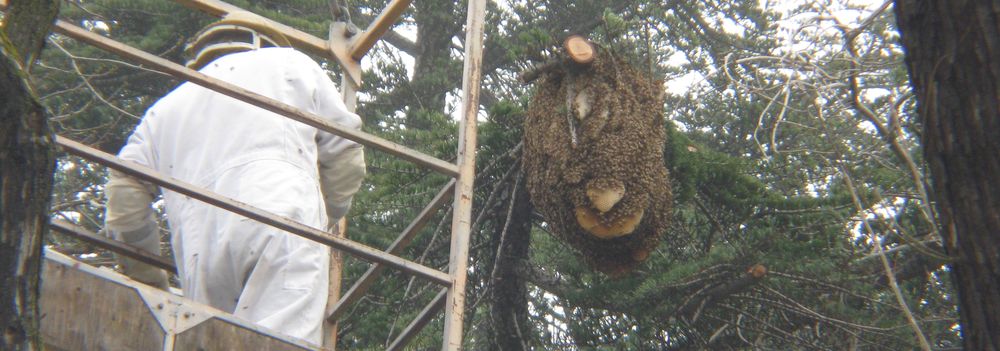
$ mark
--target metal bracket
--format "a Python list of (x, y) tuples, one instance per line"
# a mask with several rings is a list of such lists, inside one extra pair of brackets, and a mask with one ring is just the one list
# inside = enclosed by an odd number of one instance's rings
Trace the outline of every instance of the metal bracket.
[(360, 62), (350, 57), (348, 53), (350, 46), (351, 38), (356, 32), (356, 28), (352, 29), (348, 23), (344, 22), (334, 22), (330, 25), (328, 37), (328, 43), (329, 49), (332, 55), (337, 58), (343, 70), (343, 76), (349, 78), (356, 88), (361, 85), (361, 71)]

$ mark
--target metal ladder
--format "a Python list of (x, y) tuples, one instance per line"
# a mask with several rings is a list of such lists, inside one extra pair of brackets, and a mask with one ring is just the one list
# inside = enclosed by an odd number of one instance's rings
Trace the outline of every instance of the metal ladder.
[[(470, 0), (468, 7), (462, 89), (462, 116), (460, 121), (457, 163), (450, 163), (367, 133), (348, 129), (312, 114), (222, 81), (63, 21), (56, 21), (53, 31), (118, 55), (128, 60), (205, 87), (283, 116), (401, 158), (453, 178), (403, 231), (388, 249), (380, 250), (296, 222), (172, 178), (58, 135), (56, 141), (64, 151), (263, 223), (326, 245), (373, 263), (367, 272), (338, 299), (334, 296), (330, 299), (326, 349), (332, 349), (336, 338), (335, 322), (347, 308), (361, 298), (384, 269), (395, 268), (442, 286), (439, 293), (395, 339), (388, 350), (401, 350), (444, 307), (443, 350), (461, 350), (471, 223), (478, 106), (480, 87), (486, 0)], [(324, 40), (276, 22), (269, 22), (289, 39), (295, 48), (338, 62), (344, 72), (341, 88), (347, 107), (354, 111), (361, 77), (360, 61), (410, 4), (410, 0), (392, 0), (369, 27), (362, 32), (352, 35), (347, 23), (335, 22), (330, 27), (329, 38)], [(448, 273), (397, 256), (437, 211), (449, 200), (453, 201), (453, 211)], [(167, 269), (169, 262), (86, 232), (68, 223), (55, 221), (52, 229), (82, 238), (115, 251)], [(242, 9), (219, 0), (174, 0), (183, 5), (219, 17)], [(331, 274), (337, 281), (330, 280), (333, 287), (340, 287), (338, 271)]]

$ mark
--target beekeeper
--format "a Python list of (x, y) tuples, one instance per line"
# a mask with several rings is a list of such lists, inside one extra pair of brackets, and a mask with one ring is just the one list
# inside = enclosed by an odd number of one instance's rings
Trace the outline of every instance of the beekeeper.
[[(345, 215), (366, 171), (361, 145), (190, 83), (184, 83), (154, 104), (147, 112), (118, 155), (172, 177), (319, 229), (326, 229)], [(320, 344), (328, 288), (329, 248), (168, 190), (162, 193), (181, 285), (186, 296), (283, 333)], [(347, 110), (338, 91), (325, 72), (315, 61), (289, 47), (288, 41), (259, 17), (249, 13), (234, 13), (202, 30), (186, 51), (193, 55), (187, 65), (208, 75), (312, 113), (349, 128), (360, 128), (360, 118)], [(112, 172), (107, 187), (106, 229), (115, 238), (159, 254), (159, 230), (151, 206), (158, 188), (118, 172)], [(136, 280), (163, 287), (168, 286), (165, 272), (137, 262), (122, 259), (123, 270)]]

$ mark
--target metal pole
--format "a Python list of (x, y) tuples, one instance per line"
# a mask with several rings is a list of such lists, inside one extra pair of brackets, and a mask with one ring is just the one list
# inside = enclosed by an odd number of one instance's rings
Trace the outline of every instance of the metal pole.
[[(330, 315), (336, 304), (340, 299), (340, 293), (342, 285), (343, 265), (343, 256), (339, 250), (331, 250), (329, 259), (327, 303), (325, 309), (326, 315)], [(324, 320), (323, 327), (323, 346), (332, 351), (336, 350), (338, 324), (336, 320)], [(347, 240), (346, 231), (347, 221), (345, 216), (336, 225), (331, 235)]]
[(177, 269), (172, 260), (154, 253), (148, 252), (125, 243), (107, 238), (90, 232), (76, 225), (60, 219), (53, 219), (51, 222), (51, 228), (55, 231), (71, 236), (99, 247), (139, 261), (168, 271), (172, 273), (177, 273)]
[[(330, 261), (329, 269), (328, 298), (325, 310), (327, 315), (331, 315), (335, 311), (341, 296), (342, 281), (343, 273), (343, 256), (338, 250), (332, 250), (329, 261)], [(348, 111), (352, 112), (356, 112), (357, 102), (357, 87), (354, 82), (345, 73), (342, 77), (341, 94), (343, 100)], [(336, 319), (326, 319), (324, 323), (323, 342), (324, 347), (332, 351), (336, 350), (338, 327)], [(347, 239), (347, 221), (346, 216), (338, 222), (332, 235)]]
[(348, 111), (352, 112), (356, 112), (357, 104), (357, 100), (358, 86), (348, 77), (345, 74), (342, 79), (341, 87), (342, 93), (342, 98)]
[(389, 254), (362, 244), (330, 235), (324, 231), (308, 226), (288, 218), (283, 217), (219, 194), (167, 176), (148, 168), (135, 163), (121, 160), (114, 156), (61, 136), (56, 136), (56, 143), (69, 153), (88, 159), (142, 180), (148, 181), (162, 187), (226, 210), (316, 242), (335, 248), (372, 262), (380, 262), (447, 287), (450, 281), (448, 275), (424, 265)]
[(463, 117), (460, 129), (458, 155), (459, 172), (454, 200), (454, 209), (449, 268), (449, 273), (452, 283), (447, 295), (443, 343), (442, 350), (459, 350), (462, 346), (463, 324), (470, 235), (477, 129), (483, 46), (483, 28), (485, 16), (485, 0), (470, 0), (468, 6), (465, 46), (465, 53), (463, 79)]
[(397, 21), (400, 16), (408, 7), (411, 1), (409, 0), (392, 0), (373, 22), (369, 26), (366, 30), (355, 37), (349, 50), (350, 55), (353, 59), (360, 61), (390, 27)]
[[(389, 247), (386, 252), (390, 254), (397, 255), (410, 244), (412, 240), (444, 203), (451, 199), (454, 192), (455, 179), (448, 183), (422, 211), (417, 217)], [(356, 282), (343, 296), (328, 313), (327, 322), (333, 322), (340, 318), (346, 309), (362, 297), (387, 267), (381, 264), (375, 263)]]
[(164, 72), (179, 79), (186, 80), (212, 90), (316, 128), (377, 149), (432, 169), (448, 176), (456, 176), (458, 173), (455, 165), (387, 140), (358, 130), (350, 129), (324, 119), (316, 114), (305, 112), (289, 105), (206, 75), (148, 53), (91, 32), (58, 19), (53, 27), (54, 31), (85, 42), (105, 50), (122, 56)]
[(442, 289), (435, 297), (418, 315), (400, 334), (390, 345), (386, 351), (392, 351), (401, 350), (424, 328), (441, 309), (445, 302), (445, 298), (447, 294), (447, 289)]

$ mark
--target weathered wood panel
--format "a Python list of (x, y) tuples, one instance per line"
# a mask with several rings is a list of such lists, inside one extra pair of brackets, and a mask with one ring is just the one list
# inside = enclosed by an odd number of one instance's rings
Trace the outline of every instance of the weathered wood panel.
[(246, 350), (269, 351), (300, 351), (309, 349), (292, 344), (220, 319), (213, 318), (203, 322), (188, 330), (177, 334), (175, 338), (174, 350)]
[(135, 288), (113, 282), (46, 259), (43, 268), (41, 296), (41, 330), (45, 343), (54, 348), (66, 350), (162, 350), (165, 333)]
[(91, 350), (184, 350), (227, 350), (298, 351), (315, 349), (301, 340), (276, 334), (219, 310), (134, 281), (116, 272), (83, 264), (57, 252), (46, 250), (43, 269), (41, 299), (42, 322), (41, 333), (47, 349), (64, 351)]

